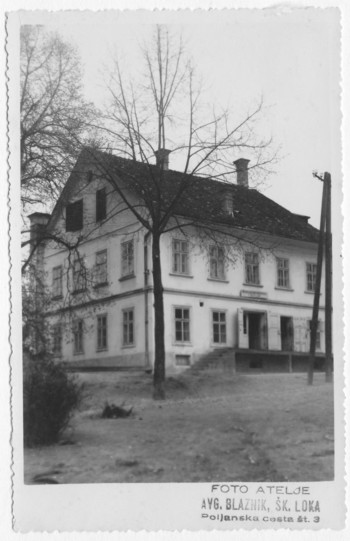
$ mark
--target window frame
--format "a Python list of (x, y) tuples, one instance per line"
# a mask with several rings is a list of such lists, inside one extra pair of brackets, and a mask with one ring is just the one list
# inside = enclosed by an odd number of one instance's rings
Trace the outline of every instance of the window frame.
[[(63, 294), (63, 267), (62, 265), (58, 265), (52, 268), (52, 298), (55, 299), (62, 298)], [(59, 271), (59, 272), (58, 276), (55, 275), (55, 271)], [(56, 288), (57, 284), (58, 282), (58, 288), (57, 286)]]
[[(129, 239), (121, 243), (121, 277), (123, 278), (135, 275), (135, 258), (134, 239)], [(132, 253), (130, 257), (130, 251), (127, 246), (132, 247)]]
[[(226, 277), (225, 270), (225, 250), (222, 246), (212, 245), (209, 248), (209, 276), (211, 280), (225, 281)], [(213, 273), (213, 262), (216, 266), (216, 273)], [(221, 272), (219, 272), (220, 268), (220, 264), (222, 265)], [(216, 254), (212, 255), (215, 250)], [(220, 252), (223, 254), (220, 256)]]
[(95, 210), (95, 219), (96, 223), (98, 223), (106, 219), (107, 213), (107, 195), (106, 188), (104, 187), (97, 190), (96, 189)]
[[(61, 356), (62, 354), (62, 325), (61, 323), (57, 323), (52, 326), (52, 352), (54, 356)], [(58, 349), (56, 346), (58, 341)]]
[[(86, 277), (87, 270), (85, 264), (85, 257), (76, 257), (73, 262), (73, 293), (76, 294), (85, 291), (87, 287), (87, 275)], [(79, 270), (76, 269), (77, 264), (79, 264)]]
[[(281, 257), (277, 257), (276, 259), (277, 281), (277, 287), (283, 289), (290, 289), (291, 285), (290, 284), (290, 262), (289, 258)], [(282, 266), (286, 263), (287, 263), (287, 266)], [(282, 262), (284, 264), (280, 266)]]
[[(191, 336), (192, 332), (191, 325), (191, 307), (183, 305), (177, 305), (173, 307), (173, 318), (174, 340), (175, 345), (182, 345), (191, 344)], [(181, 336), (180, 341), (177, 337), (178, 335), (177, 322), (181, 322), (181, 330), (180, 328)], [(186, 332), (189, 334), (187, 340), (184, 329), (184, 323), (187, 323), (188, 327)], [(182, 315), (179, 319), (176, 314), (177, 309), (182, 311)], [(185, 318), (183, 313), (185, 310), (188, 311), (188, 318)]]
[[(189, 242), (188, 240), (172, 238), (172, 273), (178, 275), (188, 276), (190, 274), (189, 255), (190, 255)], [(178, 243), (179, 245), (179, 249), (175, 248)]]
[[(66, 205), (65, 214), (65, 220), (66, 232), (73, 232), (80, 231), (83, 227), (83, 223), (84, 221), (83, 216), (84, 212), (83, 203), (83, 198)], [(78, 211), (73, 209), (79, 209), (79, 213)]]
[[(136, 345), (135, 338), (135, 311), (134, 307), (130, 307), (122, 310), (122, 348), (133, 347)], [(130, 341), (130, 328), (132, 328), (132, 338)], [(132, 318), (130, 320), (130, 314), (132, 314)]]
[[(244, 267), (245, 275), (245, 285), (261, 286), (260, 275), (260, 261), (259, 254), (256, 252), (249, 251), (251, 252), (245, 252), (244, 257), (245, 269)], [(257, 274), (257, 280), (251, 280), (251, 275), (255, 275), (255, 269)], [(256, 261), (248, 261), (249, 258), (256, 259)]]
[[(75, 355), (84, 354), (84, 324), (83, 319), (79, 318), (74, 321), (73, 326), (73, 354)], [(81, 346), (78, 349), (77, 345)]]
[[(314, 293), (315, 291), (317, 272), (317, 263), (311, 262), (306, 262), (306, 291), (310, 293)], [(311, 277), (312, 284), (312, 288), (309, 288), (309, 277)], [(308, 266), (312, 266), (312, 271), (309, 270)]]
[[(219, 309), (211, 309), (211, 336), (212, 344), (216, 346), (220, 346), (227, 345), (227, 310)], [(222, 332), (221, 327), (224, 326), (224, 336), (225, 340), (224, 341), (220, 340), (216, 342), (215, 337), (214, 325), (218, 325), (218, 332), (220, 338), (222, 334)], [(218, 321), (214, 321), (214, 314), (218, 314), (222, 316), (223, 314), (224, 318), (224, 321), (220, 321), (220, 316)]]
[[(108, 314), (106, 313), (96, 315), (96, 329), (97, 333), (96, 338), (97, 339), (96, 344), (96, 351), (104, 351), (108, 350)], [(100, 324), (104, 319), (104, 325), (101, 326)]]
[[(106, 248), (95, 253), (95, 287), (96, 287), (108, 284), (108, 251)], [(97, 260), (102, 256), (105, 255), (105, 260), (101, 262)], [(105, 268), (101, 272), (101, 268)]]

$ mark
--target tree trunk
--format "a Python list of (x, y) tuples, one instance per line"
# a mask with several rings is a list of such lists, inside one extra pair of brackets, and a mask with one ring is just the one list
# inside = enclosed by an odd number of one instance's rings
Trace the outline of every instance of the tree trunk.
[(161, 400), (165, 399), (165, 391), (164, 387), (165, 379), (165, 355), (164, 332), (164, 311), (163, 290), (161, 269), (160, 248), (160, 237), (159, 233), (153, 233), (152, 246), (153, 279), (154, 293), (155, 337), (155, 356), (153, 381), (154, 387), (153, 398), (157, 400)]

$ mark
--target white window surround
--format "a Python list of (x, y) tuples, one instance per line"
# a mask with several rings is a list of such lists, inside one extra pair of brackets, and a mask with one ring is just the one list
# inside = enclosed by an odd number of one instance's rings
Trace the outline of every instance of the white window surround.
[(121, 243), (121, 264), (122, 266), (121, 271), (121, 275), (122, 279), (125, 278), (134, 276), (135, 268), (134, 240), (130, 239)]
[(224, 248), (216, 245), (211, 245), (209, 248), (209, 256), (210, 260), (209, 265), (209, 278), (213, 280), (221, 281), (225, 281), (226, 276), (225, 275), (225, 252)]
[[(214, 347), (223, 347), (227, 346), (227, 309), (221, 309), (211, 308), (211, 316), (210, 321), (211, 329), (210, 327), (211, 339), (211, 345)], [(215, 333), (218, 339), (219, 340), (215, 341)]]
[(130, 307), (122, 310), (122, 348), (134, 347), (136, 345), (135, 340), (135, 311), (134, 307)]
[(276, 260), (277, 282), (276, 288), (290, 290), (290, 262), (288, 258), (282, 257), (277, 257)]
[(172, 321), (173, 331), (173, 345), (191, 345), (192, 327), (191, 321), (192, 317), (192, 310), (190, 306), (186, 305), (174, 305), (172, 308), (172, 315), (173, 323)]
[(62, 352), (62, 327), (61, 323), (57, 323), (53, 325), (52, 330), (52, 351), (55, 356), (61, 356)]
[(73, 292), (77, 293), (86, 289), (86, 274), (85, 257), (81, 256), (75, 259), (73, 263)]
[(74, 321), (73, 326), (73, 349), (74, 355), (83, 354), (84, 352), (84, 324), (82, 319), (78, 319)]
[(52, 268), (52, 296), (53, 298), (57, 298), (62, 297), (63, 289), (63, 282), (62, 284), (63, 278), (63, 267), (64, 266), (60, 265)]
[(255, 252), (245, 252), (244, 257), (244, 266), (245, 280), (244, 285), (258, 286), (262, 287), (260, 281), (260, 267), (259, 254)]
[(187, 240), (179, 239), (172, 239), (172, 260), (171, 274), (178, 275), (186, 276), (190, 276), (189, 259), (189, 243)]
[(317, 263), (311, 262), (306, 262), (306, 292), (310, 293), (314, 293), (315, 289), (316, 281), (317, 267)]
[(97, 317), (97, 339), (96, 350), (99, 351), (104, 351), (108, 350), (108, 315), (109, 314), (106, 313), (102, 314), (98, 314)]
[(107, 249), (105, 249), (95, 253), (95, 287), (102, 285), (107, 284), (108, 280), (108, 256)]

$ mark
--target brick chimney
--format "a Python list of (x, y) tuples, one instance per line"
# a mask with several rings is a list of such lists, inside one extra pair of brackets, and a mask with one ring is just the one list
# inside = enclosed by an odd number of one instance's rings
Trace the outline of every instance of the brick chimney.
[(249, 187), (248, 176), (248, 164), (250, 160), (242, 158), (235, 160), (234, 162), (235, 167), (236, 165), (237, 180), (237, 184), (248, 188)]
[(171, 152), (170, 150), (164, 149), (163, 148), (156, 151), (155, 150), (156, 161), (156, 165), (160, 167), (164, 170), (168, 170), (169, 168), (169, 155)]
[(50, 218), (50, 214), (38, 212), (36, 212), (29, 215), (30, 225), (30, 239), (33, 244), (37, 241), (41, 233), (45, 228)]

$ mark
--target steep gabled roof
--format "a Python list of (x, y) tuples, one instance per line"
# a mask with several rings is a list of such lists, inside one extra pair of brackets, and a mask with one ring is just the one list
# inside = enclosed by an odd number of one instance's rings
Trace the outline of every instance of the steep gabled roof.
[[(256, 190), (235, 184), (227, 183), (206, 177), (198, 177), (172, 170), (165, 170), (161, 178), (161, 203), (165, 210), (178, 192), (180, 186), (185, 184), (186, 188), (176, 203), (173, 214), (179, 215), (200, 221), (226, 224), (233, 227), (267, 233), (271, 235), (309, 242), (318, 242), (318, 230), (306, 222), (306, 217), (291, 212)], [(78, 159), (77, 166), (69, 179), (60, 199), (66, 199), (71, 190), (68, 185), (76, 179), (80, 169), (85, 171), (96, 163), (102, 174), (107, 171), (109, 175), (115, 179), (122, 180), (125, 185), (141, 198), (157, 196), (155, 184), (151, 179), (159, 177), (159, 170), (157, 166), (135, 161), (92, 149), (84, 149)], [(229, 195), (232, 199), (232, 214), (228, 214), (224, 209), (223, 200)]]

